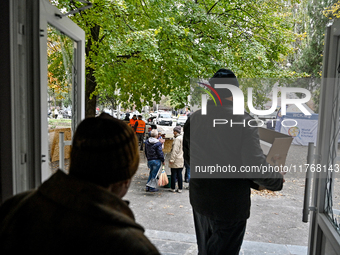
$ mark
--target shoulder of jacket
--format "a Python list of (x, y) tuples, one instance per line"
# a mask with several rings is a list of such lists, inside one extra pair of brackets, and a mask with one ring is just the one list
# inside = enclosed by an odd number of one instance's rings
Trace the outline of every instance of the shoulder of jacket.
[(250, 119), (254, 119), (254, 117), (252, 117), (249, 113), (245, 111), (244, 114), (245, 118)]
[(35, 192), (36, 194), (38, 190), (36, 189), (34, 190), (30, 190), (20, 193), (5, 201), (5, 202), (10, 201), (20, 201), (24, 199), (25, 199), (31, 195), (35, 194)]
[(182, 135), (177, 136), (174, 140), (175, 141), (180, 141), (182, 139)]
[(30, 198), (32, 196), (38, 193), (38, 190), (30, 190), (18, 194), (6, 200), (0, 207), (0, 216), (3, 212), (7, 212), (8, 213), (18, 207), (23, 202)]

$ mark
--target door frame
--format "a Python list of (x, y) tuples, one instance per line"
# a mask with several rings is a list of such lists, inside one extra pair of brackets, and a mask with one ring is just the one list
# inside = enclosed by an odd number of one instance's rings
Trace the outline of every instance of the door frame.
[[(339, 126), (339, 120), (340, 94), (339, 85), (340, 57), (340, 20), (336, 20), (331, 26), (327, 27), (325, 39), (323, 66), (323, 72), (321, 84), (320, 102), (320, 106), (318, 128), (317, 148), (315, 160), (315, 164), (328, 167), (334, 163), (336, 159), (336, 155), (332, 152), (337, 150), (338, 142), (338, 137), (334, 135)], [(326, 208), (326, 197), (328, 182), (327, 178), (329, 173), (327, 172), (315, 172), (313, 177), (312, 202), (310, 220), (309, 242), (308, 247), (308, 254), (315, 255), (324, 254), (328, 253), (326, 245), (332, 249), (335, 254), (340, 254), (340, 236), (335, 229), (327, 215)]]
[(43, 159), (41, 171), (41, 180), (42, 182), (48, 178), (51, 174), (49, 167), (48, 144), (48, 125), (47, 116), (48, 112), (47, 99), (47, 24), (51, 25), (75, 41), (75, 45), (74, 49), (75, 53), (74, 66), (77, 71), (73, 76), (75, 82), (72, 87), (72, 120), (74, 124), (73, 128), (85, 118), (85, 32), (71, 20), (67, 17), (63, 17), (59, 9), (52, 5), (46, 0), (42, 0), (40, 3), (40, 35), (41, 79), (41, 139), (42, 160)]

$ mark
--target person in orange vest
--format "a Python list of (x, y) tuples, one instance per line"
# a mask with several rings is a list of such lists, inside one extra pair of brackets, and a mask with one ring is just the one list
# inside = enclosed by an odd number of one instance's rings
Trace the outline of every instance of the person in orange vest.
[(145, 132), (146, 124), (142, 119), (142, 115), (138, 115), (138, 120), (135, 122), (134, 129), (136, 133), (138, 140), (140, 144), (140, 150), (143, 151), (143, 140)]
[(133, 129), (137, 120), (136, 114), (135, 116), (134, 114), (131, 120), (130, 118), (130, 125)]

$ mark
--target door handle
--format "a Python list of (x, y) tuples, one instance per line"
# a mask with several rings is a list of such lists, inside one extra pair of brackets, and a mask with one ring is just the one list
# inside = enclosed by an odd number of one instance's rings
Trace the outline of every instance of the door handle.
[[(308, 167), (306, 171), (305, 183), (304, 198), (303, 210), (302, 221), (306, 223), (308, 222), (308, 218), (310, 209), (309, 205), (310, 201), (310, 196), (311, 178), (312, 174), (310, 170), (310, 167)], [(309, 166), (314, 163), (314, 143), (309, 143), (308, 145), (307, 164), (309, 164)]]

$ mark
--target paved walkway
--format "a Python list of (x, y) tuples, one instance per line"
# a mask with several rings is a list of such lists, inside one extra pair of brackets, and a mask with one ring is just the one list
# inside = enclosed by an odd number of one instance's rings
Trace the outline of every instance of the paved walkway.
[[(245, 235), (245, 239), (240, 254), (245, 255), (277, 254), (280, 255), (303, 255), (307, 254), (308, 235), (309, 224), (303, 223), (301, 214), (303, 202), (304, 184), (304, 174), (292, 173), (287, 176), (283, 191), (273, 193), (261, 192), (255, 192), (252, 196), (251, 216), (248, 221)], [(169, 192), (168, 188), (160, 188), (159, 192), (153, 193), (145, 192), (145, 186), (149, 172), (146, 165), (146, 160), (143, 153), (141, 153), (141, 162), (137, 173), (133, 178), (131, 186), (128, 193), (125, 198), (130, 201), (130, 206), (136, 217), (136, 221), (146, 229), (146, 234), (163, 255), (182, 255), (197, 254), (197, 248), (193, 221), (192, 210), (189, 200), (189, 191), (184, 189), (182, 194)], [(307, 151), (306, 147), (298, 146), (291, 146), (287, 160), (287, 164), (299, 165), (305, 162)]]
[[(151, 230), (146, 230), (145, 234), (158, 249), (163, 255), (190, 255), (197, 254), (197, 250), (196, 239), (195, 235), (163, 231)], [(244, 241), (239, 255), (257, 255), (264, 254), (269, 255), (273, 254), (280, 255), (307, 255), (307, 247), (305, 246), (290, 245), (276, 244), (257, 242), (249, 241)]]

